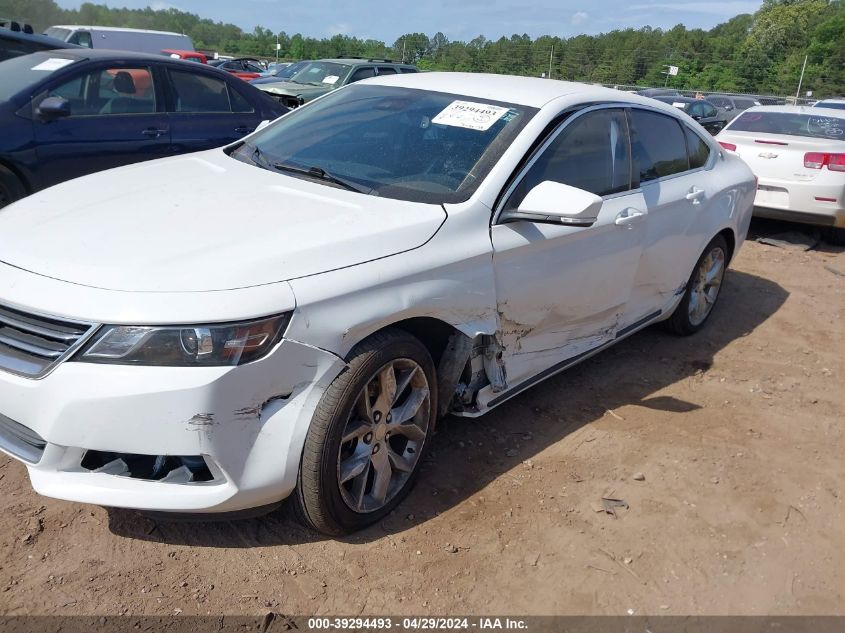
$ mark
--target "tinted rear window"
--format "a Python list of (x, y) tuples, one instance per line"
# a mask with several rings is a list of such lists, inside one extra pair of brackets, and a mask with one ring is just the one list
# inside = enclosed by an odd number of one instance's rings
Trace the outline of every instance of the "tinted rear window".
[(776, 112), (755, 111), (743, 113), (732, 122), (728, 127), (731, 131), (740, 131), (799, 136), (803, 137), (845, 140), (845, 117), (821, 116), (796, 112)]
[(639, 172), (639, 178), (642, 183), (688, 170), (689, 166), (686, 143), (680, 123), (672, 117), (649, 111), (634, 109), (631, 113), (631, 128), (632, 151), (635, 163), (635, 173)]

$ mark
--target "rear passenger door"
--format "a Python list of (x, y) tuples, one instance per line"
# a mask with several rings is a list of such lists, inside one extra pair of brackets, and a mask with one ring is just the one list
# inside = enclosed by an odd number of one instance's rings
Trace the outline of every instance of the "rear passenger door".
[(712, 219), (708, 211), (716, 195), (709, 173), (714, 159), (709, 146), (697, 132), (674, 117), (652, 110), (632, 108), (629, 113), (635, 186), (640, 186), (648, 212), (643, 256), (638, 269), (630, 302), (641, 312), (668, 309), (683, 291), (708, 231), (712, 230)]
[(37, 106), (46, 97), (60, 97), (69, 101), (71, 110), (70, 116), (49, 120), (36, 116), (33, 123), (39, 164), (37, 188), (43, 188), (75, 177), (118, 166), (167, 156), (170, 148), (170, 135), (166, 113), (163, 106), (163, 96), (151, 66), (104, 66), (86, 70), (69, 79), (65, 78), (33, 99), (33, 111), (37, 113)]
[(173, 153), (179, 154), (209, 149), (235, 141), (254, 130), (260, 121), (260, 113), (256, 113), (251, 103), (223, 78), (207, 73), (168, 67), (166, 71), (168, 91), (168, 117), (170, 124)]

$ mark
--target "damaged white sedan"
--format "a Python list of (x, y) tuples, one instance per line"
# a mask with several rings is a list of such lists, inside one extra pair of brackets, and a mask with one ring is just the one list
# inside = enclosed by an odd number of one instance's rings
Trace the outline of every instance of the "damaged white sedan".
[(746, 236), (755, 194), (755, 177), (738, 157), (721, 149), (696, 122), (669, 105), (617, 91), (547, 80), (486, 75), (430, 73), (379, 78), (345, 87), (289, 114), (233, 146), (94, 174), (30, 196), (0, 212), (0, 449), (25, 463), (36, 491), (57, 498), (157, 512), (229, 517), (268, 509), (290, 495), (307, 524), (330, 535), (350, 532), (376, 521), (400, 502), (415, 477), (440, 415), (478, 416), (542, 380), (662, 319), (680, 334), (691, 334), (703, 327), (718, 297), (726, 267)]

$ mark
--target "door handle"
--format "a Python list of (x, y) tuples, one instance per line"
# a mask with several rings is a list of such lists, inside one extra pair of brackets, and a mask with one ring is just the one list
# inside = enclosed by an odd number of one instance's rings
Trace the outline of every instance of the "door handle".
[(690, 190), (685, 197), (688, 200), (692, 201), (693, 204), (699, 204), (702, 198), (704, 198), (705, 192), (704, 190), (697, 187), (693, 186)]
[(142, 135), (150, 137), (157, 138), (162, 135), (167, 133), (168, 129), (158, 129), (153, 127), (145, 129), (141, 132)]
[(244, 134), (251, 133), (254, 129), (255, 128), (244, 126), (238, 126), (240, 127), (236, 127), (234, 131), (237, 133)]
[(633, 208), (625, 208), (615, 217), (615, 224), (621, 226), (630, 225), (643, 220), (645, 218), (646, 212)]

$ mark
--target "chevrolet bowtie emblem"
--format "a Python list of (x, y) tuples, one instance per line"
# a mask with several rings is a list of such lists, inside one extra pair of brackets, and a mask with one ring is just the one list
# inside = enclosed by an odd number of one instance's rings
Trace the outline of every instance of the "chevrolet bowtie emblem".
[(758, 156), (762, 158), (769, 159), (777, 158), (778, 154), (770, 152), (763, 152), (758, 155)]

